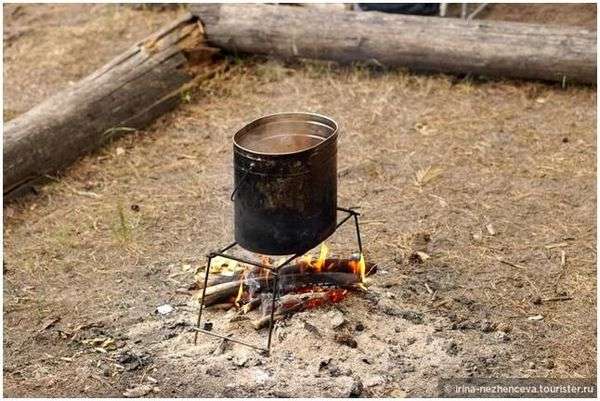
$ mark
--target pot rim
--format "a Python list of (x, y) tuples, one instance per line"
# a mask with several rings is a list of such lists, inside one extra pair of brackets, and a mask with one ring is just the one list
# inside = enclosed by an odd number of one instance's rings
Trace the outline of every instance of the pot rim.
[[(324, 146), (328, 143), (337, 139), (339, 130), (339, 126), (337, 122), (331, 118), (321, 114), (309, 112), (282, 112), (265, 115), (257, 118), (246, 124), (241, 128), (237, 130), (233, 137), (233, 141), (234, 147), (243, 151), (249, 154), (261, 157), (272, 157), (293, 155), (313, 151), (318, 148)], [(304, 117), (304, 121), (311, 123), (318, 123), (326, 126), (332, 130), (331, 134), (321, 142), (306, 148), (290, 152), (282, 152), (272, 153), (258, 152), (240, 145), (238, 141), (239, 137), (262, 123), (285, 117), (296, 117)]]

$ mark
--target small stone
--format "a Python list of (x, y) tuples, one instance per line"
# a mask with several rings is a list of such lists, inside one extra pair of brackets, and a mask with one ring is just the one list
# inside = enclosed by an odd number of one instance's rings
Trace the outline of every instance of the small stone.
[(536, 364), (533, 362), (529, 362), (529, 366), (528, 364), (529, 369), (534, 369), (536, 368)]
[(358, 322), (355, 326), (355, 330), (360, 332), (364, 331), (365, 327), (363, 324), (364, 323)]
[(569, 138), (567, 137), (563, 137), (562, 140), (563, 143), (567, 143), (569, 142)]
[(136, 204), (132, 204), (131, 206), (131, 210), (135, 212), (139, 212), (140, 210), (140, 206)]
[(174, 308), (169, 304), (165, 304), (161, 305), (156, 308), (156, 312), (162, 315), (166, 315), (169, 314), (174, 311)]
[(302, 322), (303, 324), (303, 328), (316, 336), (320, 337), (321, 335), (317, 327), (308, 322), (303, 320)]
[(510, 340), (510, 338), (507, 333), (499, 331), (498, 330), (495, 334), (496, 338), (500, 341), (503, 342), (509, 342)]
[(540, 305), (542, 304), (542, 300), (541, 297), (537, 296), (536, 296), (532, 298), (531, 303), (534, 305)]
[(233, 362), (236, 366), (241, 367), (245, 366), (248, 362), (249, 358), (248, 355), (244, 354), (242, 355), (236, 355), (233, 360)]
[(486, 226), (486, 230), (488, 231), (489, 235), (494, 236), (496, 234), (496, 230), (495, 229), (491, 223), (488, 223)]
[(382, 376), (376, 375), (375, 376), (371, 376), (367, 378), (364, 382), (364, 386), (367, 387), (372, 387), (377, 386), (382, 384), (386, 381), (385, 380)]
[(144, 396), (153, 391), (153, 387), (149, 385), (142, 385), (129, 389), (127, 389), (123, 394), (124, 397), (129, 398), (139, 398)]
[(336, 329), (342, 326), (346, 323), (346, 320), (341, 312), (337, 311), (332, 311), (326, 316), (328, 317), (331, 328)]
[(492, 322), (488, 320), (483, 320), (481, 323), (481, 331), (486, 333), (493, 332), (495, 329), (495, 324)]
[(207, 331), (211, 331), (213, 327), (213, 323), (211, 322), (205, 322), (203, 325), (203, 329)]
[(459, 350), (459, 348), (456, 342), (452, 341), (447, 345), (445, 350), (448, 355), (454, 356), (458, 354)]
[(256, 369), (252, 372), (253, 374), (254, 379), (257, 384), (263, 384), (270, 379), (270, 377), (268, 373), (261, 369), (257, 368), (254, 368)]
[(364, 388), (363, 383), (358, 378), (354, 378), (354, 379), (350, 392), (349, 397), (354, 398), (359, 397), (362, 393)]

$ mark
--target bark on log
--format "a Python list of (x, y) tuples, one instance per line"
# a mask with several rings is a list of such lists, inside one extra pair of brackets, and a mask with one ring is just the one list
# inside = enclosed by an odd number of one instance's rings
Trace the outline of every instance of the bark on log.
[(45, 175), (52, 175), (84, 154), (97, 148), (115, 135), (143, 128), (156, 118), (174, 107), (179, 101), (181, 92), (203, 78), (195, 75), (194, 66), (198, 61), (207, 59), (216, 51), (204, 45), (202, 28), (195, 16), (188, 14), (147, 38), (139, 42), (106, 65), (69, 88), (53, 96), (24, 114), (4, 125), (4, 177), (3, 182), (5, 195), (34, 182)]
[(596, 83), (596, 33), (573, 27), (554, 27), (520, 23), (396, 15), (373, 12), (329, 11), (284, 6), (223, 4), (217, 5), (198, 4), (191, 7), (191, 11), (201, 19), (208, 43), (230, 52), (272, 55), (287, 59), (302, 58), (324, 59), (342, 63), (366, 62), (387, 67), (404, 67), (414, 70), (453, 73), (470, 73), (497, 76), (559, 81)]

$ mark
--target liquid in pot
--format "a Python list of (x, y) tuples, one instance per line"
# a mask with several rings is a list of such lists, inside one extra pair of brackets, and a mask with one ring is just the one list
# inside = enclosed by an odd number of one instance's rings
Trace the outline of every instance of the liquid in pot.
[(317, 135), (297, 134), (280, 134), (274, 135), (266, 136), (254, 141), (250, 144), (245, 145), (254, 152), (269, 154), (274, 153), (288, 153), (301, 151), (312, 147), (324, 141), (323, 137)]

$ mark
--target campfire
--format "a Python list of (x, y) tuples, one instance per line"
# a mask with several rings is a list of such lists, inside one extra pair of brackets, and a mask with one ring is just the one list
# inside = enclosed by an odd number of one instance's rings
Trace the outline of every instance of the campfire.
[[(364, 289), (366, 277), (375, 271), (375, 266), (365, 262), (358, 219), (359, 213), (353, 209), (342, 208), (337, 205), (337, 150), (338, 124), (330, 118), (312, 113), (282, 113), (258, 118), (245, 126), (233, 136), (234, 188), (230, 197), (234, 204), (235, 241), (219, 251), (208, 254), (204, 277), (197, 282), (198, 297), (200, 301), (194, 343), (200, 332), (269, 352), (275, 322), (295, 312), (342, 301), (351, 289)], [(268, 337), (266, 349), (214, 332), (212, 322), (208, 321), (201, 325), (203, 308), (233, 309), (239, 317), (254, 311), (252, 324), (257, 331), (268, 326)], [(348, 259), (331, 258), (325, 240), (335, 233), (339, 227), (352, 218), (355, 223), (358, 254)], [(260, 262), (226, 252), (237, 246), (259, 257)], [(320, 244), (320, 251), (316, 258), (306, 252)], [(339, 222), (337, 215), (341, 212), (347, 214)], [(286, 255), (273, 257), (264, 255)]]
[[(329, 250), (326, 244), (322, 242), (318, 258), (309, 253), (298, 258), (278, 270), (279, 275), (278, 288), (274, 288), (274, 276), (271, 269), (247, 264), (217, 256), (212, 261), (203, 300), (204, 306), (211, 309), (234, 310), (237, 315), (245, 315), (253, 311), (257, 312), (251, 322), (253, 326), (257, 330), (268, 326), (272, 315), (275, 322), (296, 312), (343, 301), (351, 290), (365, 289), (365, 284), (368, 276), (376, 272), (376, 266), (366, 262), (362, 254), (346, 259), (328, 257)], [(285, 257), (274, 261), (272, 257), (260, 255), (260, 264), (273, 268), (285, 262)], [(197, 291), (195, 298), (202, 297), (204, 286), (203, 280), (205, 273), (199, 275), (194, 287)], [(273, 314), (270, 300), (275, 289), (279, 295)]]

